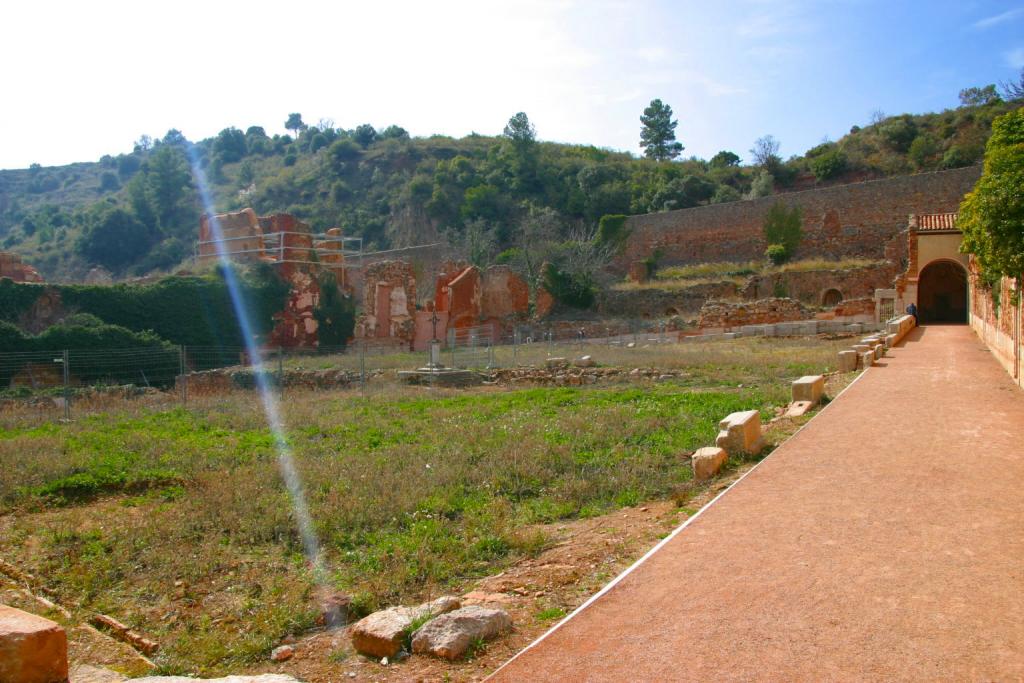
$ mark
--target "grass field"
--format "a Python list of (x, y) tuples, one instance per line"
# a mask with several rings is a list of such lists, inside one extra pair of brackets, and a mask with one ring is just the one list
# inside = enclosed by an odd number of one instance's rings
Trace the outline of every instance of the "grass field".
[[(289, 391), (283, 402), (288, 435), (329, 572), (327, 583), (354, 596), (357, 611), (438, 595), (542, 550), (546, 544), (543, 523), (591, 516), (654, 499), (685, 495), (692, 474), (684, 454), (713, 441), (718, 420), (731, 411), (755, 408), (767, 415), (788, 400), (788, 380), (808, 372), (825, 370), (835, 356), (834, 342), (754, 339), (739, 343), (657, 347), (665, 366), (686, 369), (686, 376), (674, 382), (589, 387), (505, 390), (493, 386), (464, 392), (409, 388), (374, 393)], [(273, 441), (252, 394), (240, 392), (169, 408), (129, 402), (68, 424), (33, 422), (5, 415), (0, 432), (0, 556), (43, 578), (65, 604), (84, 614), (106, 611), (162, 642), (158, 660), (164, 671), (213, 674), (262, 657), (286, 635), (313, 625), (316, 585), (303, 555), (288, 494), (280, 479)], [(604, 358), (631, 366), (627, 349)]]
[(846, 259), (837, 261), (822, 259), (807, 259), (775, 266), (765, 262), (753, 261), (745, 263), (715, 262), (684, 266), (670, 266), (658, 269), (653, 279), (647, 282), (641, 283), (630, 281), (616, 283), (612, 289), (623, 291), (646, 289), (658, 289), (677, 290), (698, 285), (725, 282), (731, 282), (737, 285), (745, 283), (748, 277), (755, 275), (768, 275), (776, 273), (801, 272), (824, 270), (851, 270), (878, 265), (881, 261), (862, 259)]

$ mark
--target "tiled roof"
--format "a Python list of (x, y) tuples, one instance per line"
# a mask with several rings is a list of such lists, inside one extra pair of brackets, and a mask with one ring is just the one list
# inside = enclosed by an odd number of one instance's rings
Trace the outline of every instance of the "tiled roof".
[(918, 231), (934, 231), (957, 230), (956, 223), (957, 213), (942, 213), (938, 214), (918, 214)]

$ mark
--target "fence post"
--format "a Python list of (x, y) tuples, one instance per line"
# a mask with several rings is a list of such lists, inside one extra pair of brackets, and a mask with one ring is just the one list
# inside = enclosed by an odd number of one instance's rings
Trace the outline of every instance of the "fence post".
[(360, 344), (360, 381), (361, 389), (365, 390), (366, 381), (365, 358), (365, 341)]
[(66, 421), (70, 421), (71, 417), (70, 410), (70, 402), (69, 369), (69, 351), (65, 349), (62, 356), (64, 393), (64, 413)]
[(455, 369), (456, 353), (456, 348), (457, 338), (455, 328), (451, 327), (448, 331), (448, 336), (450, 351), (450, 367)]
[(514, 328), (512, 342), (513, 340), (513, 352), (512, 367), (514, 368), (518, 366), (517, 355), (518, 333), (518, 328)]
[(181, 383), (181, 399), (183, 405), (187, 404), (187, 387), (188, 379), (186, 373), (186, 346), (182, 344), (179, 348), (179, 363)]
[(278, 363), (277, 378), (278, 388), (279, 392), (284, 390), (283, 389), (284, 384), (283, 379), (283, 347), (279, 345), (278, 350), (277, 357)]

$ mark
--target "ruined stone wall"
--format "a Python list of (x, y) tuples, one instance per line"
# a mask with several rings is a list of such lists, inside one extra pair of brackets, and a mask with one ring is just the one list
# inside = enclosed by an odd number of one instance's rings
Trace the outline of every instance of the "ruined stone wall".
[(972, 189), (981, 172), (980, 166), (893, 178), (791, 193), (752, 200), (726, 203), (627, 218), (626, 226), (629, 233), (623, 252), (616, 258), (615, 267), (624, 274), (632, 263), (652, 255), (656, 249), (661, 251), (660, 264), (665, 265), (728, 261), (742, 262), (763, 258), (766, 245), (763, 235), (763, 222), (768, 209), (777, 201), (802, 207), (804, 238), (793, 258), (798, 259), (814, 257), (833, 258), (855, 257), (880, 259), (886, 257), (886, 245), (906, 226), (909, 213), (955, 212), (963, 195)]
[(716, 301), (708, 301), (701, 310), (698, 325), (701, 329), (730, 329), (746, 325), (767, 324), (811, 319), (812, 315), (805, 307), (795, 300), (787, 298), (772, 298), (739, 303)]
[(980, 278), (980, 273), (975, 259), (971, 257), (968, 269), (969, 285), (969, 321), (971, 326), (1019, 386), (1024, 387), (1024, 378), (1019, 359), (1024, 357), (1024, 341), (1021, 329), (1023, 324), (1021, 294), (1015, 291), (1015, 283), (1009, 278), (1004, 278), (990, 289)]
[(14, 253), (0, 251), (0, 278), (9, 278), (17, 283), (42, 283), (44, 279), (33, 266), (27, 264), (22, 261), (21, 257)]
[(695, 316), (708, 299), (734, 298), (739, 292), (736, 284), (729, 282), (720, 282), (692, 286), (684, 289), (661, 289), (651, 288), (602, 291), (598, 293), (597, 309), (601, 315), (657, 319), (676, 315)]
[(400, 340), (411, 349), (415, 335), (416, 278), (412, 265), (402, 261), (381, 261), (367, 266), (364, 270), (363, 300), (362, 311), (356, 326), (356, 337)]
[(883, 289), (891, 287), (897, 274), (897, 265), (888, 261), (880, 264), (860, 268), (844, 270), (824, 270), (783, 272), (751, 277), (739, 293), (746, 299), (754, 300), (768, 296), (784, 296), (798, 300), (807, 305), (820, 306), (824, 304), (825, 293), (833, 289), (838, 290), (843, 300), (871, 297), (876, 289)]

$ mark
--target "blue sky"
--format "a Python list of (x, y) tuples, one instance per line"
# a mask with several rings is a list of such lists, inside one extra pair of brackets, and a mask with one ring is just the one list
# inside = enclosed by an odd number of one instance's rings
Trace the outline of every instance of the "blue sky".
[(685, 155), (707, 157), (724, 148), (746, 157), (754, 139), (769, 132), (781, 141), (783, 155), (799, 154), (825, 138), (838, 139), (854, 124), (865, 124), (877, 109), (889, 115), (955, 108), (960, 88), (1016, 78), (1024, 64), (1024, 2), (886, 2), (871, 0), (743, 0), (715, 2), (630, 2), (621, 0), (419, 1), (338, 2), (182, 1), (169, 4), (100, 0), (93, 2), (12, 3), (0, 11), (0, 63), (5, 64), (4, 106), (0, 108), (0, 168), (61, 164), (129, 151), (140, 134), (160, 136), (173, 127), (198, 140), (228, 126), (260, 125), (281, 133), (287, 113), (299, 110), (310, 124), (324, 117), (347, 129), (367, 121), (379, 127), (397, 123), (416, 135), (498, 134), (512, 113), (526, 111), (542, 139), (589, 144), (638, 152), (639, 114), (653, 97), (673, 106)]

